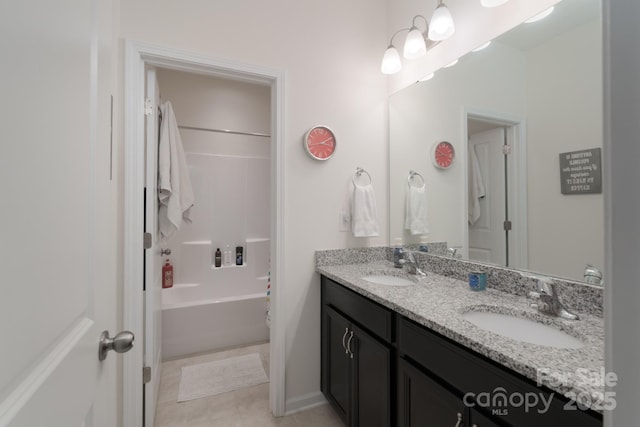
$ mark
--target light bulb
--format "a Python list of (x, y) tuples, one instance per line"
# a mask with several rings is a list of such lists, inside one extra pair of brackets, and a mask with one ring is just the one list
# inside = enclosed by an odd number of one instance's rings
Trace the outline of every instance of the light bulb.
[(429, 26), (428, 38), (434, 41), (441, 41), (446, 39), (455, 33), (455, 25), (451, 14), (449, 10), (442, 2), (436, 9), (433, 14)]
[(501, 5), (507, 2), (509, 0), (481, 0), (481, 4), (482, 6), (491, 8), (492, 7), (496, 7)]
[(399, 71), (402, 68), (400, 56), (396, 48), (392, 45), (390, 45), (385, 52), (383, 58), (381, 66), (381, 72), (384, 74), (393, 74)]
[(408, 34), (405, 41), (404, 48), (404, 57), (407, 59), (416, 59), (426, 54), (426, 44), (423, 35), (417, 27), (413, 27)]

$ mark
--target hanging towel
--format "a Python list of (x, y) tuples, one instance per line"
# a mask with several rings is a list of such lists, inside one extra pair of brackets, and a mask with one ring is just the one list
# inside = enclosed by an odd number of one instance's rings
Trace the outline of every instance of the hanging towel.
[(485, 188), (481, 172), (477, 155), (475, 150), (475, 146), (471, 145), (469, 147), (468, 178), (468, 184), (469, 188), (468, 193), (468, 202), (469, 206), (468, 215), (468, 221), (472, 226), (480, 217), (480, 204), (479, 200), (486, 196)]
[(379, 235), (376, 206), (375, 195), (372, 185), (370, 184), (365, 186), (355, 185), (352, 200), (352, 232), (355, 237), (374, 237)]
[(427, 217), (427, 204), (426, 189), (425, 185), (418, 187), (410, 185), (406, 197), (405, 220), (405, 229), (409, 230), (411, 235), (429, 234), (429, 225)]
[(166, 102), (161, 105), (162, 118), (159, 142), (158, 165), (159, 227), (162, 239), (169, 239), (181, 226), (183, 221), (190, 223), (190, 210), (194, 203), (194, 197), (184, 152), (175, 116), (170, 102)]

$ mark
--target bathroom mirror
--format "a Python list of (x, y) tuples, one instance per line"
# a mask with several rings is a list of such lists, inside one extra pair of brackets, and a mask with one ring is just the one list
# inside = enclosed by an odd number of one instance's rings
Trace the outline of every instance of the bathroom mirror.
[[(419, 243), (424, 236), (427, 241), (446, 241), (466, 258), (581, 281), (588, 264), (600, 269), (604, 266), (604, 206), (602, 190), (593, 192), (574, 191), (564, 195), (560, 179), (567, 180), (567, 161), (589, 156), (588, 179), (601, 177), (601, 160), (596, 158), (601, 152), (603, 130), (602, 71), (602, 25), (600, 0), (562, 0), (547, 18), (534, 23), (524, 23), (497, 38), (487, 48), (464, 55), (454, 67), (440, 69), (431, 80), (419, 82), (390, 96), (390, 240), (401, 237), (405, 243)], [(428, 205), (429, 235), (412, 235), (405, 228), (406, 199), (409, 191), (407, 176), (412, 169), (424, 176)], [(439, 141), (450, 141), (456, 150), (454, 164), (447, 169), (435, 168), (431, 158), (432, 146)], [(510, 153), (504, 155), (502, 145), (508, 145)], [(472, 226), (469, 222), (469, 214), (476, 218)], [(475, 167), (469, 173), (469, 159)]]

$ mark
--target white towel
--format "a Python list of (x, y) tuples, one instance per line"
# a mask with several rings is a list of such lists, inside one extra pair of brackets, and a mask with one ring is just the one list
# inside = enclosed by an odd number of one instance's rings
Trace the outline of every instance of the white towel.
[(486, 193), (477, 155), (475, 150), (475, 146), (471, 145), (469, 147), (468, 178), (468, 202), (469, 206), (468, 215), (468, 221), (472, 226), (480, 217), (480, 204), (479, 199), (485, 197)]
[(166, 102), (161, 105), (162, 118), (159, 142), (158, 165), (159, 227), (162, 239), (169, 239), (181, 226), (183, 220), (190, 224), (190, 210), (194, 203), (194, 197), (183, 148), (175, 116), (170, 102)]
[(373, 237), (379, 235), (375, 196), (373, 188), (371, 184), (364, 186), (354, 185), (354, 190), (352, 200), (352, 229), (354, 237)]
[(427, 204), (426, 189), (424, 185), (417, 187), (410, 185), (406, 197), (405, 220), (405, 229), (409, 230), (410, 234), (414, 235), (425, 234), (429, 233), (429, 225), (427, 217)]

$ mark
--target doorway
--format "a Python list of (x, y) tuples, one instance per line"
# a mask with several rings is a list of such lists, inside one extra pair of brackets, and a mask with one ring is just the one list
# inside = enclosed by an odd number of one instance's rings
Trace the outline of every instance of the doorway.
[(465, 246), (463, 250), (467, 259), (514, 268), (527, 269), (527, 232), (526, 209), (527, 196), (525, 123), (523, 119), (483, 112), (465, 112), (465, 131), (467, 167), (465, 171), (465, 203), (467, 207), (465, 219)]
[[(144, 312), (145, 297), (142, 286), (144, 274), (144, 230), (142, 194), (145, 181), (144, 173), (145, 73), (147, 68), (155, 67), (269, 86), (271, 95), (271, 149), (269, 173), (271, 177), (270, 196), (270, 249), (271, 259), (270, 272), (273, 291), (271, 295), (270, 364), (270, 409), (274, 416), (284, 415), (284, 371), (285, 317), (278, 296), (284, 290), (283, 263), (284, 195), (283, 140), (284, 118), (284, 75), (282, 71), (249, 66), (134, 41), (127, 41), (125, 59), (125, 148), (124, 265), (124, 327), (143, 337), (145, 332)], [(132, 357), (124, 361), (123, 421), (125, 425), (140, 425), (144, 417), (143, 386), (140, 375), (144, 367), (144, 350), (140, 344), (134, 348)], [(146, 310), (155, 310), (147, 305)]]

